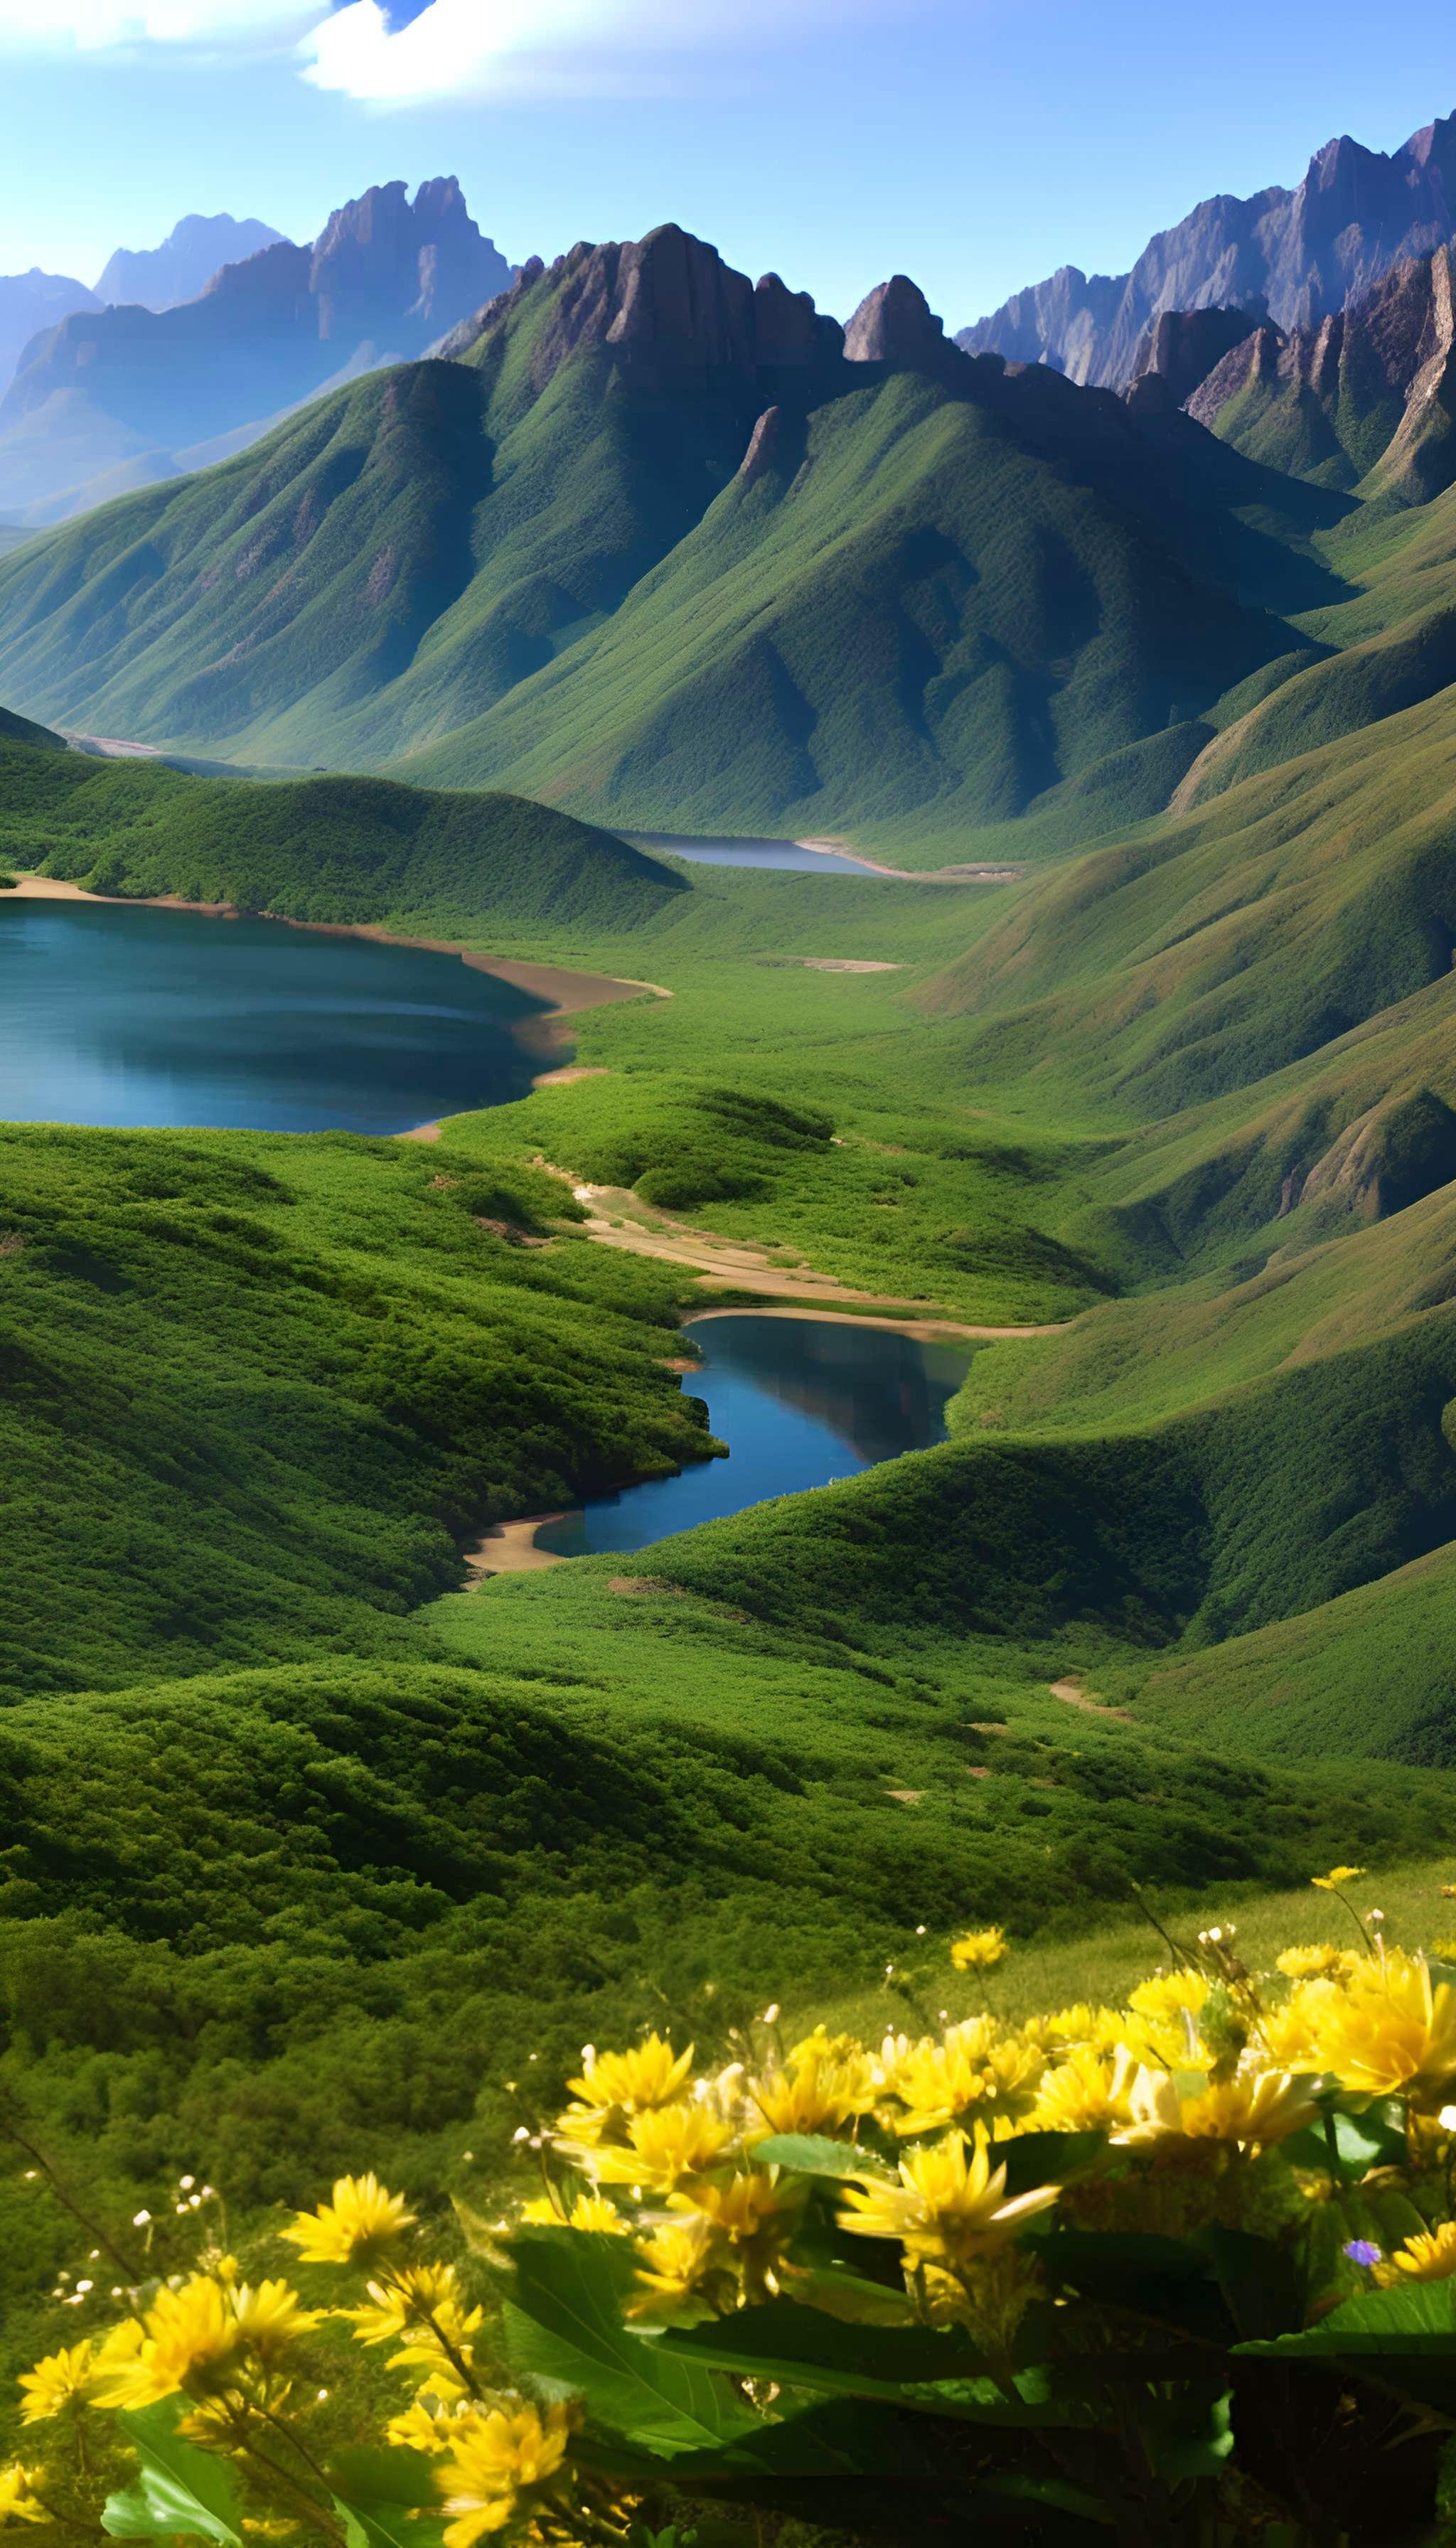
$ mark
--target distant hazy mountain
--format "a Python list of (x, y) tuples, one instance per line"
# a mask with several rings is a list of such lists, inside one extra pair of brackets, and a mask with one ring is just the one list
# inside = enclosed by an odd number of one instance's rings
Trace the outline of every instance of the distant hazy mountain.
[(282, 233), (253, 218), (239, 221), (226, 214), (209, 217), (193, 214), (181, 220), (160, 246), (147, 250), (117, 249), (96, 285), (95, 301), (104, 306), (137, 305), (158, 313), (199, 296), (224, 264), (240, 261), (281, 240)]
[(510, 283), (512, 270), (471, 220), (457, 182), (449, 177), (421, 185), (411, 205), (403, 183), (376, 188), (336, 212), (313, 248), (278, 241), (214, 273), (201, 295), (160, 313), (137, 305), (76, 311), (29, 342), (0, 409), (0, 512), (38, 521), (61, 518), (128, 486), (145, 484), (244, 446), (299, 404), (377, 365), (410, 357)]
[(892, 277), (842, 327), (771, 273), (756, 285), (671, 225), (636, 243), (581, 246), (497, 299), (430, 359), (359, 381), (218, 469), (121, 500), (0, 566), (0, 691), (48, 721), (247, 761), (400, 768), (443, 785), (510, 783), (628, 828), (814, 833), (913, 814), (950, 832), (1018, 817), (1056, 791), (1069, 828), (1099, 829), (1155, 811), (1213, 736), (1213, 703), (1303, 643), (1283, 614), (1318, 604), (1335, 588), (1308, 552), (1312, 530), (1346, 510), (1344, 500), (1259, 470), (1166, 404), (1145, 420), (1112, 394), (956, 352), (911, 281)]
[(1249, 199), (1212, 197), (1175, 228), (1154, 235), (1130, 274), (1090, 277), (1069, 265), (960, 332), (956, 341), (967, 352), (999, 351), (1009, 359), (1048, 363), (1077, 381), (1123, 387), (1135, 374), (1139, 340), (1161, 313), (1224, 306), (1267, 316), (1283, 330), (1310, 330), (1402, 262), (1424, 255), (1456, 236), (1456, 120), (1455, 116), (1431, 124), (1393, 154), (1373, 152), (1343, 136), (1315, 155), (1298, 189), (1272, 187)]
[(34, 267), (26, 274), (0, 277), (0, 390), (6, 388), (24, 349), (39, 332), (48, 329), (72, 311), (95, 311), (102, 305), (86, 286), (73, 278), (51, 275)]

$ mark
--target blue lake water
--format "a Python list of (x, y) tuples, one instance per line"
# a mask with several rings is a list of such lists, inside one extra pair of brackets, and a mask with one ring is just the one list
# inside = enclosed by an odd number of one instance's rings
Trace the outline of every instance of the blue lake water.
[(512, 1030), (548, 1005), (448, 956), (317, 933), (257, 919), (228, 920), (143, 906), (20, 900), (0, 892), (0, 1120), (63, 1122), (114, 1127), (180, 1126), (392, 1134), (457, 1111), (523, 1097), (541, 1064)]
[(858, 1474), (871, 1464), (946, 1440), (945, 1407), (965, 1376), (972, 1348), (949, 1343), (923, 1343), (879, 1326), (736, 1312), (688, 1325), (704, 1357), (701, 1370), (685, 1376), (683, 1388), (707, 1403), (711, 1431), (730, 1445), (730, 1457), (695, 1465), (677, 1478), (648, 1482), (599, 1501), (536, 1532), (537, 1546), (563, 1556), (611, 1551), (629, 1552), (774, 1497), (798, 1493)]
[(631, 834), (623, 836), (644, 850), (666, 852), (695, 863), (733, 866), (857, 874), (863, 877), (874, 870), (852, 857), (803, 849), (798, 843), (756, 838), (702, 838)]

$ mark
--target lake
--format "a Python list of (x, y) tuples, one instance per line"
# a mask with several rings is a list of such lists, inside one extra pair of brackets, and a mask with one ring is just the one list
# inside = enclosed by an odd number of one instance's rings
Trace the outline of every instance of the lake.
[(878, 1462), (946, 1440), (945, 1408), (965, 1377), (972, 1348), (953, 1341), (925, 1343), (875, 1324), (735, 1312), (688, 1323), (704, 1362), (682, 1385), (707, 1403), (711, 1431), (730, 1445), (730, 1457), (695, 1465), (678, 1477), (635, 1486), (537, 1530), (536, 1546), (561, 1556), (640, 1550), (664, 1538), (778, 1496), (794, 1494), (852, 1476)]
[(755, 838), (663, 836), (634, 833), (622, 835), (645, 852), (667, 852), (693, 863), (801, 871), (853, 873), (863, 877), (876, 872), (871, 866), (850, 856), (806, 849), (794, 842)]
[(549, 1005), (449, 956), (303, 930), (259, 919), (228, 920), (147, 906), (19, 899), (0, 892), (0, 1120), (60, 1122), (116, 1127), (219, 1127), (301, 1133), (332, 1128), (373, 1135), (395, 1134), (454, 1112), (524, 1097), (542, 1062), (511, 1030)]

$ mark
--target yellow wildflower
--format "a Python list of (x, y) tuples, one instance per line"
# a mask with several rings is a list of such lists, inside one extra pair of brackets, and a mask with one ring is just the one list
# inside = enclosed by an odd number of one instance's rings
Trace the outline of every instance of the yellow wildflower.
[(46, 2523), (50, 2517), (33, 2492), (39, 2472), (16, 2463), (0, 2469), (0, 2525), (12, 2520)]
[(628, 2146), (624, 2149), (603, 2142), (568, 2153), (601, 2183), (630, 2185), (639, 2183), (667, 2193), (685, 2178), (702, 2173), (722, 2159), (735, 2140), (734, 2128), (705, 2105), (682, 2103), (634, 2115), (628, 2127)]
[[(353, 2322), (356, 2339), (369, 2345), (393, 2341), (445, 2313), (460, 2317), (460, 2296), (455, 2268), (448, 2264), (427, 2264), (402, 2269), (386, 2284), (373, 2279), (366, 2284), (369, 2306), (341, 2308), (330, 2314)], [(472, 2315), (471, 2331), (481, 2322), (479, 2310)]]
[(303, 2309), (295, 2292), (282, 2279), (270, 2279), (255, 2287), (244, 2285), (231, 2294), (231, 2310), (243, 2345), (260, 2363), (272, 2364), (292, 2341), (318, 2326), (322, 2313)]
[(1212, 1985), (1205, 1975), (1186, 1968), (1150, 1976), (1132, 1991), (1124, 2024), (1124, 2039), (1144, 2059), (1175, 2067), (1203, 2066), (1210, 2056), (1198, 2031), (1198, 2020), (1207, 2002)]
[(1126, 2064), (1086, 2044), (1073, 2046), (1062, 2060), (1045, 2073), (1027, 2122), (1029, 2130), (1064, 2133), (1111, 2130), (1131, 2120), (1126, 2091)]
[(1115, 2141), (1138, 2149), (1178, 2141), (1205, 2140), (1248, 2146), (1270, 2146), (1309, 2125), (1318, 2114), (1313, 2081), (1286, 2073), (1243, 2074), (1185, 2097), (1168, 2073), (1139, 2067), (1128, 2082), (1126, 2092), (1133, 2121), (1112, 2136)]
[(1366, 1872), (1364, 1866), (1338, 1866), (1325, 1875), (1313, 1877), (1311, 1881), (1318, 1890), (1337, 1891)]
[(366, 2287), (369, 2306), (336, 2310), (332, 2315), (352, 2321), (356, 2340), (366, 2344), (399, 2343), (400, 2349), (388, 2357), (389, 2368), (409, 2368), (427, 2375), (427, 2385), (436, 2396), (462, 2398), (469, 2386), (459, 2365), (470, 2362), (471, 2341), (484, 2320), (481, 2307), (465, 2308), (453, 2265), (433, 2264), (402, 2269), (387, 2284), (372, 2279)]
[(1417, 2105), (1442, 2103), (1456, 2080), (1456, 1993), (1448, 1983), (1433, 1985), (1426, 1959), (1392, 1949), (1381, 1958), (1362, 1959), (1343, 1989), (1327, 1984), (1312, 1986), (1311, 1997), (1321, 2060), (1349, 2089), (1379, 2095), (1404, 2093)]
[(1058, 2189), (1048, 2186), (1006, 2201), (1006, 2165), (991, 2170), (985, 2130), (978, 2128), (972, 2145), (960, 2131), (953, 2131), (938, 2143), (914, 2151), (899, 2162), (898, 2184), (866, 2176), (846, 2191), (850, 2209), (840, 2215), (841, 2227), (857, 2234), (898, 2239), (911, 2263), (961, 2265), (1014, 2239), (1026, 2220), (1055, 2203)]
[(706, 2180), (668, 2198), (671, 2211), (707, 2222), (742, 2273), (747, 2295), (757, 2297), (776, 2289), (774, 2270), (800, 2211), (805, 2188), (800, 2181), (779, 2179), (771, 2171), (751, 2169), (724, 2184)]
[(1399, 2288), (1405, 2279), (1421, 2281), (1444, 2280), (1456, 2275), (1456, 2222), (1445, 2222), (1431, 2231), (1412, 2235), (1385, 2262), (1376, 2265), (1374, 2275), (1376, 2283), (1387, 2288)]
[(434, 2411), (417, 2397), (410, 2406), (389, 2419), (386, 2428), (387, 2440), (392, 2446), (412, 2448), (432, 2455), (442, 2453), (451, 2448), (455, 2435), (455, 2409)]
[(89, 2395), (94, 2349), (88, 2339), (73, 2347), (61, 2349), (41, 2359), (31, 2372), (21, 2375), (19, 2384), (23, 2394), (22, 2420), (28, 2423), (48, 2419), (61, 2413), (69, 2405), (83, 2403)]
[(1073, 2047), (1085, 2046), (1099, 2052), (1112, 2052), (1123, 2037), (1126, 2022), (1121, 2011), (1079, 2002), (1047, 2015), (1026, 2019), (1020, 2029), (1023, 2040), (1049, 2056)]
[(873, 2064), (861, 2048), (847, 2048), (844, 2039), (832, 2040), (821, 2032), (794, 2048), (787, 2072), (776, 2071), (750, 2083), (749, 2093), (773, 2134), (835, 2134), (851, 2121), (871, 2111), (876, 2093)]
[[(680, 2315), (696, 2301), (697, 2288), (714, 2257), (717, 2244), (714, 2224), (703, 2214), (662, 2226), (637, 2240), (637, 2253), (641, 2261), (636, 2277), (642, 2295), (628, 2306), (628, 2315), (634, 2318)], [(699, 2306), (697, 2315), (708, 2314)]]
[(952, 1962), (957, 1970), (989, 1969), (1001, 1961), (1008, 1952), (1008, 1943), (1000, 1926), (991, 1926), (983, 1930), (966, 1933), (952, 1943), (950, 1951)]
[(655, 2033), (637, 2047), (620, 2053), (592, 2051), (585, 2060), (583, 2074), (568, 2083), (575, 2102), (560, 2119), (559, 2128), (568, 2138), (581, 2141), (596, 2140), (609, 2129), (617, 2132), (629, 2118), (677, 2103), (690, 2075), (694, 2047), (678, 2055), (669, 2043)]
[(530, 2226), (567, 2226), (575, 2230), (623, 2235), (629, 2234), (628, 2226), (615, 2206), (605, 2197), (590, 2190), (584, 2190), (578, 2193), (570, 2209), (564, 2213), (547, 2197), (536, 2198), (523, 2205), (521, 2221)]
[(216, 2384), (240, 2349), (240, 2330), (224, 2290), (209, 2276), (194, 2276), (178, 2291), (162, 2288), (141, 2322), (129, 2321), (105, 2342), (95, 2362), (90, 2402), (102, 2408), (139, 2408), (160, 2402), (187, 2388), (201, 2394)]
[(1348, 1978), (1355, 1969), (1358, 1958), (1345, 1951), (1326, 1944), (1288, 1948), (1276, 1956), (1276, 1969), (1293, 1982), (1323, 1979), (1340, 1980)]
[(137, 2366), (146, 2331), (140, 2320), (131, 2319), (112, 2328), (93, 2351), (90, 2384), (90, 2403), (102, 2408), (128, 2407), (135, 2402), (129, 2393), (133, 2376)]
[(342, 2177), (334, 2183), (331, 2204), (318, 2206), (314, 2214), (299, 2214), (281, 2234), (299, 2247), (309, 2262), (326, 2264), (376, 2263), (392, 2249), (415, 2217), (407, 2210), (405, 2197), (388, 2192), (372, 2172), (361, 2177)]
[(1017, 2116), (1027, 2111), (1045, 2066), (1043, 2053), (1018, 2033), (1004, 2038), (994, 2019), (978, 2016), (949, 2029), (940, 2044), (928, 2039), (912, 2047), (896, 2047), (884, 2061), (886, 2090), (905, 2110), (891, 2118), (895, 2132), (903, 2137), (918, 2136), (972, 2117)]
[(555, 2403), (543, 2411), (525, 2403), (511, 2410), (498, 2408), (463, 2419), (435, 2479), (451, 2520), (444, 2533), (446, 2548), (471, 2548), (480, 2537), (502, 2529), (512, 2517), (519, 2493), (553, 2479), (567, 2455), (572, 2419), (567, 2406)]
[(1429, 1953), (1443, 1962), (1456, 1961), (1456, 1937), (1433, 1941)]

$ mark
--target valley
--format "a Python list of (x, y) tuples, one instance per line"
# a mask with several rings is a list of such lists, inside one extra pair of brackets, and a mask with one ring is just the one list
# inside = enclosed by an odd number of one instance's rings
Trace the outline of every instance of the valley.
[[(205, 2170), (250, 2275), (276, 2270), (279, 2209), (377, 2168), (465, 2255), (533, 2197), (573, 2067), (659, 2025), (732, 2077), (757, 2027), (899, 2032), (1103, 2001), (1185, 1934), (1323, 1948), (1325, 1866), (1375, 1882), (1448, 1994), (1456, 1769), (1456, 368), (1450, 241), (1426, 234), (1450, 127), (1395, 161), (1410, 228), (1317, 309), (1294, 196), (1264, 208), (1256, 273), (1286, 300), (1168, 303), (1154, 270), (1007, 307), (1046, 360), (953, 338), (899, 274), (841, 323), (674, 225), (507, 273), (445, 332), (397, 291), (414, 333), (330, 387), (318, 309), (372, 241), (440, 218), (472, 277), (489, 249), (455, 198), (387, 187), (339, 217), (275, 356), (303, 405), (249, 444), (41, 528), (0, 565), (0, 2139), (136, 2229)], [(23, 2369), (73, 2306), (74, 2226), (20, 2167), (0, 2173), (0, 2363)], [(1330, 2209), (1391, 2194), (1394, 2087), (1373, 2088), (1299, 2162)], [(810, 2512), (763, 2486), (774, 2548), (905, 2535), (896, 2510)], [(1255, 2025), (1231, 1961), (1197, 2060), (1230, 2094)], [(177, 348), (202, 308), (308, 254), (277, 238), (212, 294), (143, 316)], [(1010, 1975), (945, 1970), (944, 1938), (983, 1922), (1013, 1941)], [(783, 2166), (832, 2185), (847, 2169), (810, 2112)], [(1100, 2535), (1088, 2496), (1057, 2477), (1058, 2539)], [(701, 2548), (752, 2540), (758, 2474)], [(1355, 2289), (1336, 2239), (1312, 2325)], [(1059, 2134), (1007, 2098), (1003, 2139)], [(341, 2548), (399, 2548), (401, 2513)], [(1188, 2537), (1117, 2517), (1130, 2548)], [(1230, 2206), (1207, 2252), (1254, 2232)], [(0, 2444), (30, 2447), (6, 2387)]]

